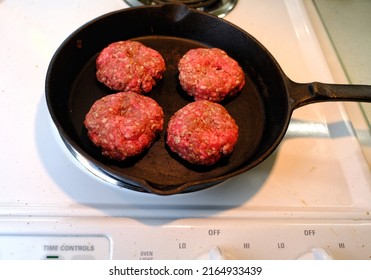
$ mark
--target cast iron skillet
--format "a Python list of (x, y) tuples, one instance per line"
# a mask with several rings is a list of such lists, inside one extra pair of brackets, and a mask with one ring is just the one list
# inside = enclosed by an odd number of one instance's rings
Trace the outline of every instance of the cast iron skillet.
[[(164, 195), (197, 191), (217, 184), (231, 177), (251, 169), (269, 156), (279, 144), (287, 130), (293, 110), (301, 106), (320, 101), (371, 101), (371, 86), (332, 85), (317, 83), (299, 84), (292, 81), (285, 75), (273, 57), (258, 41), (241, 29), (219, 18), (190, 9), (183, 5), (169, 4), (167, 5), (124, 9), (104, 15), (85, 24), (66, 39), (56, 52), (50, 64), (46, 78), (46, 98), (49, 111), (62, 139), (73, 155), (89, 170), (103, 179), (132, 190)], [(165, 114), (164, 131), (147, 152), (139, 157), (121, 163), (102, 157), (99, 149), (94, 146), (87, 137), (83, 122), (85, 116), (94, 101), (112, 92), (95, 79), (95, 60), (99, 52), (110, 43), (129, 39), (139, 41), (159, 51), (166, 60), (167, 68), (163, 80), (148, 94), (162, 106)], [(235, 119), (240, 129), (238, 141), (233, 154), (212, 167), (201, 167), (188, 164), (169, 151), (165, 143), (167, 122), (173, 113), (193, 100), (186, 95), (179, 86), (177, 67), (178, 60), (187, 50), (198, 47), (215, 47), (223, 49), (232, 57), (237, 60), (245, 72), (247, 83), (239, 95), (222, 103)]]

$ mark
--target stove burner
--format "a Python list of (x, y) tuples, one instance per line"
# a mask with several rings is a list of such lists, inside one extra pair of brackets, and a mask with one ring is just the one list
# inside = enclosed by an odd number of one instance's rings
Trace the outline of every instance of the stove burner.
[(152, 5), (165, 4), (171, 3), (184, 4), (192, 8), (209, 13), (215, 15), (219, 17), (223, 17), (229, 12), (233, 9), (237, 2), (237, 0), (151, 0), (125, 0), (125, 2), (132, 6)]

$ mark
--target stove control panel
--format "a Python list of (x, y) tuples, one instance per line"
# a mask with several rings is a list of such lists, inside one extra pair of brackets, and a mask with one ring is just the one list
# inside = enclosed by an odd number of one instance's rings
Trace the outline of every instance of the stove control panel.
[(47, 219), (33, 219), (31, 223), (23, 220), (3, 223), (0, 219), (0, 259), (122, 259), (137, 260), (170, 259), (306, 259), (371, 259), (371, 220), (352, 220), (250, 219), (221, 219), (217, 218), (199, 219), (149, 220), (118, 217), (97, 217), (90, 219), (72, 217), (68, 218), (64, 217), (56, 223), (53, 219), (55, 227), (51, 227)]

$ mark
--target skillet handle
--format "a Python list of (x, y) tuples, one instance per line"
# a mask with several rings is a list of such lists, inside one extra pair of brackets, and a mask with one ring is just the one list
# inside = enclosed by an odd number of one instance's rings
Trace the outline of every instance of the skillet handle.
[(329, 84), (317, 82), (303, 84), (290, 81), (289, 90), (289, 94), (291, 98), (290, 103), (292, 109), (295, 109), (305, 105), (318, 102), (331, 101), (350, 101), (367, 102), (371, 102), (371, 85), (356, 85), (334, 84)]

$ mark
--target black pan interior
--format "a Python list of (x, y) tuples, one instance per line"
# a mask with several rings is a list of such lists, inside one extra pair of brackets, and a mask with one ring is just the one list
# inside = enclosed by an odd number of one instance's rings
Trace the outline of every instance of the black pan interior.
[[(190, 10), (182, 5), (165, 5), (165, 6), (129, 9), (115, 12), (92, 21), (75, 32), (63, 43), (56, 53), (49, 67), (46, 83), (46, 91), (48, 107), (63, 139), (94, 165), (116, 179), (127, 184), (127, 188), (161, 194), (169, 194), (203, 189), (249, 169), (257, 164), (266, 157), (280, 140), (290, 117), (283, 75), (278, 65), (259, 43), (245, 32), (219, 18)], [(167, 69), (162, 80), (148, 95), (157, 101), (164, 111), (165, 117), (164, 130), (153, 145), (145, 154), (124, 162), (113, 161), (101, 156), (100, 150), (91, 143), (87, 136), (83, 121), (92, 104), (98, 99), (114, 92), (98, 82), (95, 77), (95, 60), (99, 52), (110, 43), (127, 39), (139, 41), (161, 53), (166, 62)], [(240, 94), (222, 103), (239, 125), (239, 138), (233, 154), (211, 167), (201, 167), (188, 164), (169, 151), (165, 143), (167, 122), (173, 113), (193, 100), (181, 88), (178, 81), (177, 62), (187, 50), (199, 47), (217, 47), (224, 50), (239, 63), (244, 70), (247, 82)]]

